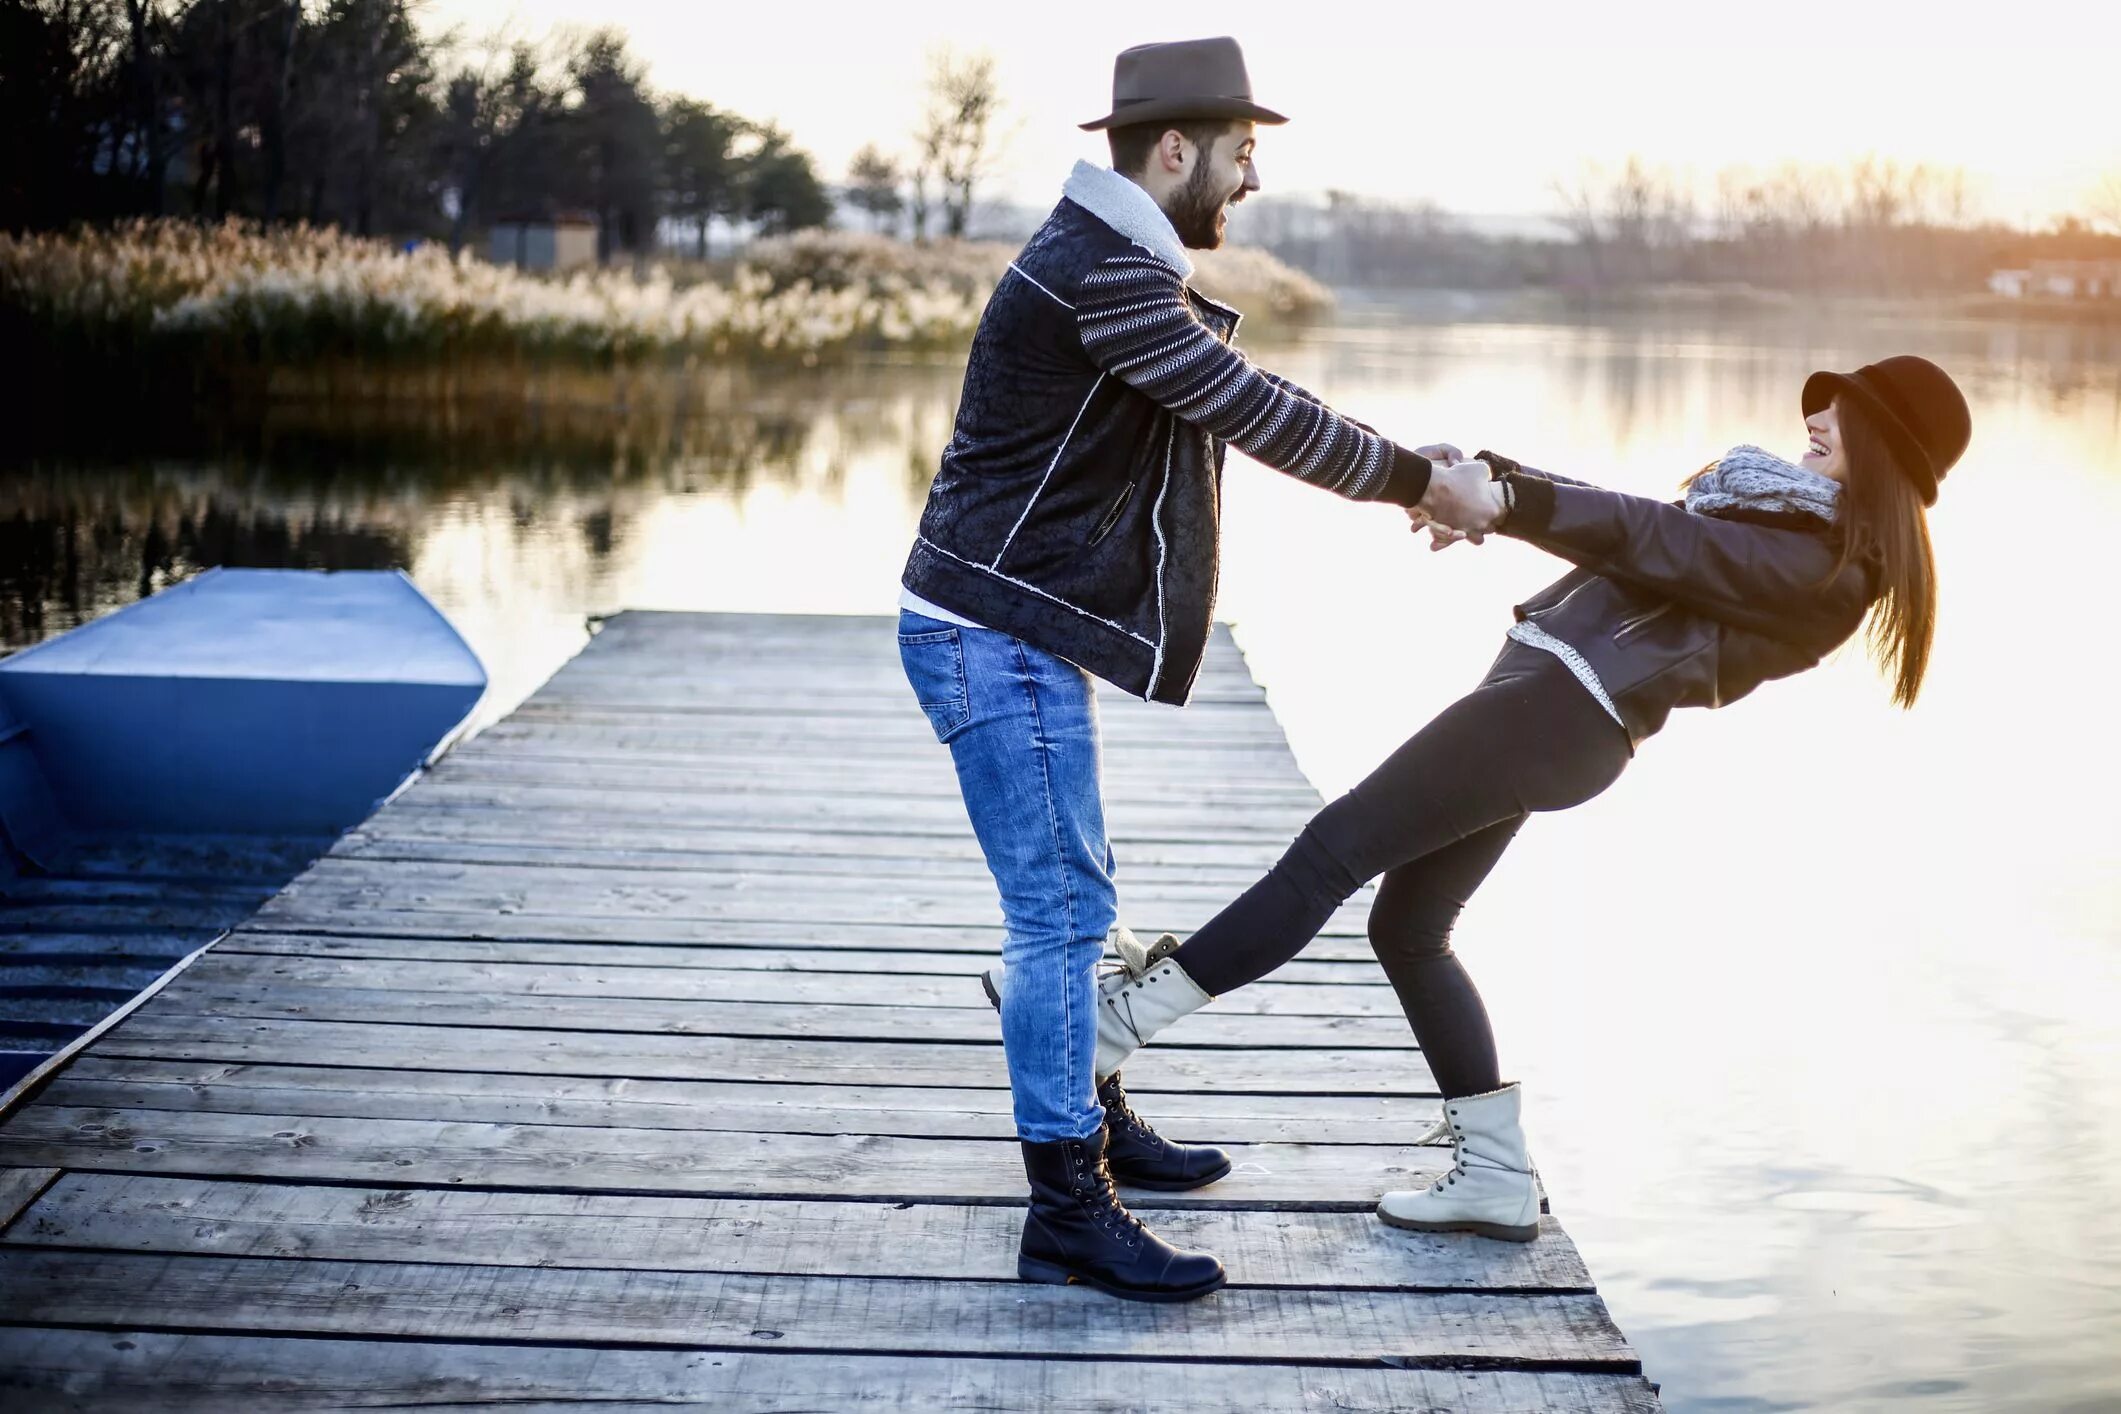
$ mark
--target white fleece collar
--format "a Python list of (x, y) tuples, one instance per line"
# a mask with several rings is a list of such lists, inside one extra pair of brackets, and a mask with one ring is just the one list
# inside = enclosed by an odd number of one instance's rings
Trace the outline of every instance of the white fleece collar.
[(1064, 187), (1065, 196), (1175, 269), (1183, 279), (1189, 279), (1196, 270), (1168, 217), (1145, 189), (1131, 179), (1115, 171), (1078, 160)]

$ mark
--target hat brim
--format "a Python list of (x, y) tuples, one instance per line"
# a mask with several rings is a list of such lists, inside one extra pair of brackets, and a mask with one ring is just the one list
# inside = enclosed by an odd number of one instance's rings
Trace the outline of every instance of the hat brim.
[(1145, 122), (1205, 119), (1249, 120), (1259, 124), (1280, 125), (1290, 121), (1286, 116), (1246, 99), (1202, 97), (1154, 99), (1124, 106), (1099, 119), (1078, 125), (1085, 131), (1097, 131)]
[(1802, 415), (1809, 417), (1829, 406), (1837, 396), (1845, 395), (1861, 403), (1903, 462), (1927, 506), (1935, 503), (1940, 480), (1927, 450), (1896, 412), (1861, 377), (1820, 370), (1808, 377), (1801, 394)]

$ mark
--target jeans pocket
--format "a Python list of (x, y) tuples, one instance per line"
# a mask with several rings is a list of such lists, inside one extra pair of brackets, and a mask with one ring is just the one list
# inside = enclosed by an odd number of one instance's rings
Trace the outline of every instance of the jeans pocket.
[(903, 667), (920, 706), (929, 719), (939, 741), (946, 743), (970, 723), (971, 715), (961, 636), (956, 626), (932, 631), (899, 633), (898, 638)]

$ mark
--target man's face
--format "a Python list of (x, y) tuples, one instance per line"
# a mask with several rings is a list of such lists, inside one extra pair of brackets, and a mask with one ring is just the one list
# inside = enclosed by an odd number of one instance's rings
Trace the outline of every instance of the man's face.
[(1206, 145), (1188, 144), (1194, 162), (1184, 184), (1173, 194), (1167, 214), (1183, 244), (1192, 249), (1216, 249), (1224, 242), (1228, 208), (1261, 187), (1253, 156), (1256, 140), (1251, 121), (1233, 122), (1222, 134)]

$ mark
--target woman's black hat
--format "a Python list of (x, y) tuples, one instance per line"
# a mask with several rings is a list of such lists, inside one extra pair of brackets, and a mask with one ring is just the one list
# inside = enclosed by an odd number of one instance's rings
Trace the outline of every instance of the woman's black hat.
[(1940, 481), (1966, 450), (1971, 436), (1970, 410), (1962, 393), (1941, 367), (1919, 356), (1901, 355), (1863, 366), (1852, 373), (1816, 372), (1807, 380), (1802, 393), (1802, 410), (1807, 417), (1827, 407), (1838, 396), (1859, 402), (1880, 430), (1928, 506), (1936, 502)]

